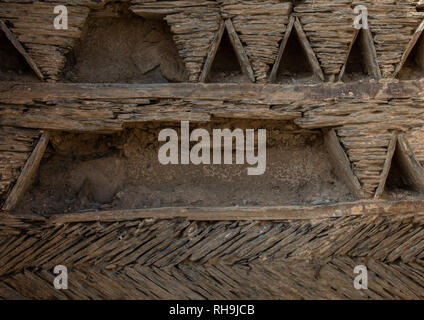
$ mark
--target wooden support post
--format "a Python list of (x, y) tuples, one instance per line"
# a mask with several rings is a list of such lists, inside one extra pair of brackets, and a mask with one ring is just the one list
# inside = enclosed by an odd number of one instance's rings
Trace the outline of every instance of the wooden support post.
[(227, 31), (231, 42), (242, 70), (245, 75), (252, 81), (250, 82), (255, 82), (255, 78), (254, 73), (247, 55), (241, 42), (235, 30), (232, 22), (230, 18), (225, 21), (226, 29)]
[(336, 133), (334, 129), (328, 129), (324, 134), (324, 139), (326, 147), (330, 157), (330, 160), (334, 167), (335, 167), (336, 173), (346, 184), (352, 193), (355, 198), (360, 199), (365, 197), (359, 181), (357, 177), (353, 173), (350, 167), (350, 162), (340, 143)]
[(0, 21), (0, 29), (1, 29), (12, 44), (17, 50), (24, 58), (35, 73), (41, 80), (45, 80), (43, 75), (36, 64), (30, 56), (23, 47), (19, 41), (9, 29), (6, 25), (1, 19)]
[(222, 39), (225, 29), (225, 24), (223, 20), (220, 23), (219, 29), (218, 29), (209, 49), (208, 55), (207, 57), (201, 73), (199, 81), (201, 82), (205, 82), (208, 75), (212, 66), (214, 60), (220, 44), (221, 44)]
[(309, 63), (314, 73), (315, 74), (323, 81), (325, 80), (324, 75), (318, 60), (308, 40), (306, 35), (303, 30), (302, 26), (298, 18), (295, 19), (294, 25), (296, 33), (300, 41), (300, 43), (305, 52), (306, 55)]
[(374, 40), (370, 30), (368, 29), (361, 29), (362, 34), (360, 38), (360, 46), (364, 52), (365, 64), (367, 71), (372, 77), (374, 79), (379, 80), (381, 77), (381, 73), (377, 59), (377, 55), (374, 43)]
[(3, 205), (2, 210), (9, 211), (15, 208), (21, 198), (31, 183), (34, 176), (37, 170), (41, 160), (49, 141), (49, 133), (45, 131), (41, 136), (38, 142), (33, 151), (28, 159), (8, 197)]
[(397, 150), (396, 155), (400, 165), (402, 173), (402, 177), (406, 180), (408, 184), (416, 190), (420, 192), (424, 192), (424, 170), (415, 155), (406, 138), (403, 134), (399, 134), (397, 144)]
[(392, 135), (389, 145), (386, 159), (383, 168), (381, 175), (381, 179), (378, 187), (375, 194), (375, 199), (379, 199), (383, 193), (384, 189), (390, 169), (398, 138), (398, 134), (395, 130)]
[(277, 77), (279, 67), (288, 41), (294, 26), (295, 18), (294, 16), (291, 16), (284, 36), (279, 49), (277, 57), (271, 72), (269, 80), (271, 83), (275, 82), (275, 81)]
[(400, 61), (395, 70), (393, 77), (394, 78), (398, 75), (410, 54), (420, 38), (424, 30), (424, 19), (417, 28), (415, 32), (407, 46), (402, 56)]
[(360, 30), (356, 29), (355, 30), (354, 36), (349, 46), (347, 54), (345, 58), (345, 60), (338, 77), (338, 81), (342, 81), (342, 79), (346, 70), (347, 63), (353, 47), (359, 35)]

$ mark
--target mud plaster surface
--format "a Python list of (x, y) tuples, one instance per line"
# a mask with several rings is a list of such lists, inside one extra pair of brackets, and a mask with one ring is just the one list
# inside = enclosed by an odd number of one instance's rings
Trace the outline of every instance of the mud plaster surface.
[[(147, 124), (143, 127), (127, 129), (119, 134), (105, 135), (57, 134), (53, 136), (34, 183), (16, 210), (22, 213), (45, 214), (71, 212), (94, 209), (122, 209), (173, 206), (254, 206), (294, 204), (319, 204), (353, 200), (348, 190), (335, 176), (324, 147), (321, 132), (296, 132), (294, 125), (278, 122), (232, 121), (231, 123), (215, 122), (200, 125), (206, 129), (217, 128), (267, 128), (267, 169), (263, 176), (247, 176), (247, 165), (161, 165), (157, 158), (160, 144), (157, 140), (160, 127), (156, 124)], [(175, 128), (179, 130), (180, 124), (175, 124)], [(190, 129), (196, 128), (191, 122)]]
[(73, 82), (108, 83), (118, 82), (123, 83), (155, 83), (182, 82), (187, 80), (183, 63), (173, 42), (171, 31), (164, 20), (147, 20), (137, 16), (99, 17), (89, 17), (83, 29), (83, 33), (74, 50), (67, 58), (67, 65), (65, 73), (65, 80)]

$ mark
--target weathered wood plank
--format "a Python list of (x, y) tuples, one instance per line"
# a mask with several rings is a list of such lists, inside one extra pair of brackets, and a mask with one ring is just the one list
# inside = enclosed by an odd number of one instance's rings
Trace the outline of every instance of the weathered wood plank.
[(54, 215), (49, 219), (49, 223), (58, 224), (95, 221), (108, 222), (128, 221), (142, 219), (175, 219), (179, 218), (196, 221), (229, 221), (240, 220), (277, 221), (299, 219), (299, 220), (318, 219), (325, 219), (353, 215), (394, 214), (405, 214), (412, 213), (416, 215), (420, 215), (424, 214), (424, 200), (383, 201), (365, 200), (348, 203), (341, 203), (332, 205), (310, 206), (290, 206), (268, 207), (228, 207), (181, 208), (177, 207), (106, 211), (98, 211), (78, 213)]
[(68, 84), (36, 83), (26, 84), (11, 82), (0, 82), (0, 125), (17, 126), (36, 129), (104, 132), (121, 131), (123, 123), (152, 120), (171, 119), (179, 119), (190, 114), (196, 119), (207, 119), (214, 114), (229, 114), (236, 118), (240, 117), (258, 119), (268, 119), (274, 115), (279, 119), (293, 119), (295, 123), (301, 127), (310, 129), (356, 125), (378, 129), (407, 131), (424, 125), (424, 118), (423, 114), (424, 100), (421, 93), (424, 89), (424, 81), (403, 81), (399, 82), (380, 82), (328, 83), (300, 86), (291, 85), (219, 84), (152, 84), (148, 85), (100, 84)]
[(361, 47), (364, 51), (364, 56), (366, 69), (373, 79), (379, 80), (381, 77), (381, 73), (379, 65), (377, 61), (377, 55), (373, 37), (370, 29), (362, 29), (362, 36), (360, 39), (360, 43)]
[(349, 46), (347, 54), (345, 58), (345, 60), (338, 77), (338, 81), (342, 81), (342, 79), (344, 75), (346, 69), (347, 63), (353, 47), (359, 35), (360, 30), (356, 29), (352, 40)]
[(205, 82), (209, 73), (215, 58), (216, 54), (221, 43), (222, 38), (225, 30), (225, 24), (223, 20), (222, 20), (219, 27), (218, 31), (216, 33), (215, 37), (212, 42), (209, 49), (208, 55), (207, 57), (201, 73), (199, 81), (201, 82)]
[(11, 191), (2, 208), (2, 210), (9, 211), (13, 209), (16, 205), (31, 183), (32, 179), (36, 173), (41, 160), (46, 148), (49, 141), (49, 133), (45, 131), (41, 136), (36, 146), (27, 161), (17, 181)]
[(296, 19), (292, 16), (287, 27), (284, 37), (279, 48), (278, 54), (270, 75), (269, 80), (271, 83), (275, 82), (278, 72), (283, 55), (288, 41), (293, 29), (294, 24)]
[(402, 177), (415, 189), (420, 192), (424, 192), (424, 170), (420, 164), (409, 144), (404, 134), (399, 134), (397, 144), (397, 153), (396, 153), (402, 172)]
[(329, 129), (324, 134), (324, 139), (326, 147), (330, 157), (330, 160), (335, 168), (336, 172), (340, 178), (344, 181), (352, 193), (357, 199), (364, 198), (364, 194), (361, 188), (360, 183), (358, 179), (353, 173), (350, 166), (350, 162), (340, 143), (336, 133), (334, 129)]
[(207, 84), (174, 83), (164, 84), (88, 84), (66, 83), (34, 83), (0, 82), (0, 103), (19, 104), (25, 104), (35, 100), (40, 101), (77, 100), (93, 100), (100, 99), (110, 101), (118, 101), (122, 99), (138, 99), (153, 98), (199, 100), (229, 100), (244, 101), (249, 100), (275, 104), (291, 102), (317, 100), (321, 101), (331, 98), (333, 100), (347, 98), (358, 101), (364, 101), (412, 98), (421, 99), (421, 94), (424, 89), (424, 81), (413, 80), (409, 81), (377, 83), (373, 82), (369, 83), (362, 82), (346, 83), (325, 83), (313, 85), (297, 85), (269, 84), (261, 85), (245, 83), (241, 84), (219, 84), (215, 83)]
[(375, 194), (375, 199), (379, 199), (383, 193), (387, 178), (390, 171), (392, 161), (393, 157), (395, 151), (398, 138), (398, 134), (395, 130), (392, 134), (392, 135), (388, 149), (387, 155), (381, 175), (381, 179), (378, 187)]

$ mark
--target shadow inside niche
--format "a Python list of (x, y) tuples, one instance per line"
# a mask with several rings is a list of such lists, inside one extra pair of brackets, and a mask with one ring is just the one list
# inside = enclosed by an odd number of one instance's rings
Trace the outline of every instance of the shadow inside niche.
[(343, 82), (350, 82), (362, 80), (367, 80), (371, 79), (371, 77), (368, 70), (369, 68), (366, 63), (367, 57), (367, 50), (363, 46), (365, 40), (363, 29), (358, 34), (358, 35), (353, 45), (346, 63), (346, 67), (345, 72), (342, 78)]
[(0, 30), (0, 81), (12, 81), (35, 82), (39, 82), (40, 80), (36, 75), (27, 62), (18, 50), (17, 50), (6, 36), (2, 30)]
[(414, 189), (404, 177), (404, 170), (402, 167), (398, 158), (398, 150), (396, 150), (393, 158), (391, 167), (386, 181), (384, 197), (393, 200), (420, 199), (424, 199), (424, 195)]
[(424, 77), (424, 37), (422, 34), (421, 36), (410, 53), (405, 63), (402, 67), (398, 74), (397, 78), (401, 80), (415, 80), (420, 79)]
[(207, 82), (216, 83), (250, 83), (250, 80), (243, 73), (235, 52), (230, 40), (227, 30), (225, 30), (220, 44), (214, 60), (212, 64), (211, 69), (207, 78)]
[(292, 30), (283, 53), (276, 77), (276, 83), (285, 84), (315, 84), (321, 82), (317, 76), (314, 73), (298, 37), (294, 29)]

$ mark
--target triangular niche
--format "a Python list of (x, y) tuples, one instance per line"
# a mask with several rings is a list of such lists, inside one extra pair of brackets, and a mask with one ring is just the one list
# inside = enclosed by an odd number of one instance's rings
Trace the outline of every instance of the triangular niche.
[[(12, 43), (10, 37), (14, 37), (4, 23), (0, 21), (0, 81), (14, 81), (35, 82), (40, 81), (38, 77), (22, 54), (14, 45), (21, 47), (19, 49), (24, 50), (16, 38), (12, 38), (15, 43), (15, 45)], [(8, 32), (9, 38), (6, 34)]]
[(399, 194), (406, 196), (414, 196), (424, 194), (424, 169), (423, 152), (421, 147), (423, 129), (419, 128), (418, 130), (413, 130), (408, 133), (402, 133), (398, 135), (397, 144), (389, 174), (387, 179), (386, 188), (388, 192), (392, 191), (392, 193)]
[(346, 62), (341, 70), (338, 81), (349, 82), (364, 80), (377, 79), (381, 78), (379, 67), (376, 58), (376, 53), (371, 32), (366, 29), (361, 29), (356, 31), (355, 35), (350, 47)]
[(231, 43), (227, 30), (224, 28), (223, 34), (214, 59), (211, 65), (210, 70), (206, 78), (206, 82), (215, 83), (243, 83), (250, 82), (247, 76), (243, 74), (242, 70), (235, 51), (233, 46)]
[(74, 82), (101, 83), (137, 83), (144, 84), (153, 83), (186, 82), (186, 76), (184, 63), (178, 52), (169, 26), (163, 18), (148, 19), (140, 16), (131, 11), (129, 3), (110, 3), (99, 9), (92, 9), (83, 27), (81, 37), (76, 44), (72, 52), (67, 55), (67, 63), (64, 74), (65, 81)]
[(243, 46), (235, 30), (231, 20), (227, 19), (225, 22), (221, 21), (219, 29), (218, 29), (209, 49), (208, 55), (204, 64), (200, 77), (200, 82), (221, 83), (239, 83), (254, 82), (255, 80), (253, 70)]
[(298, 20), (292, 17), (288, 25), (286, 33), (280, 45), (279, 53), (270, 75), (270, 82), (282, 84), (312, 84), (322, 82), (324, 75), (317, 59)]
[(405, 177), (404, 169), (401, 164), (400, 159), (399, 150), (396, 150), (394, 155), (389, 173), (386, 182), (385, 188), (385, 192), (386, 196), (397, 195), (413, 195), (417, 192), (411, 183)]
[[(422, 28), (418, 27), (418, 28), (408, 45), (395, 72), (396, 77), (401, 80), (409, 80), (420, 79), (424, 77), (424, 36), (422, 33)], [(424, 26), (422, 23), (420, 26)]]

